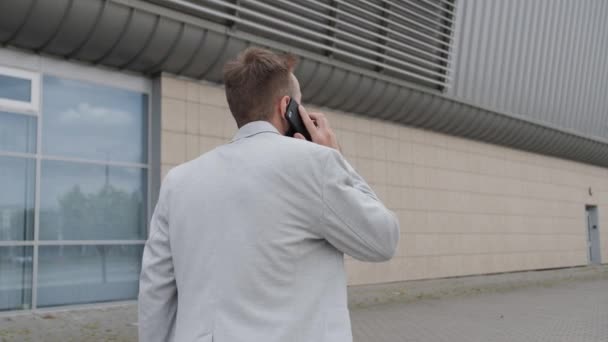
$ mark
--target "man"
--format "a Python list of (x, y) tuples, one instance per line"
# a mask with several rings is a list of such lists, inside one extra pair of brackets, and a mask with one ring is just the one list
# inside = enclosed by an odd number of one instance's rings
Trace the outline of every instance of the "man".
[(144, 250), (139, 299), (139, 341), (216, 342), (348, 342), (352, 341), (346, 291), (346, 279), (343, 261), (343, 253), (364, 261), (386, 261), (394, 255), (399, 235), (398, 221), (340, 154), (336, 138), (325, 116), (320, 113), (308, 113), (303, 106), (298, 109), (312, 139), (311, 143), (298, 133), (295, 138), (284, 136), (289, 127), (284, 114), (291, 97), (300, 103), (301, 97), (298, 81), (292, 73), (295, 57), (278, 55), (266, 50), (251, 48), (225, 66), (224, 77), (227, 102), (240, 130), (231, 142), (171, 170), (165, 178), (151, 223), (150, 235)]

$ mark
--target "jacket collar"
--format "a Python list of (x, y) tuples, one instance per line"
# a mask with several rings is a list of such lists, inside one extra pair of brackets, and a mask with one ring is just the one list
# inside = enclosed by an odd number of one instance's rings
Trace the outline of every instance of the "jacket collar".
[(279, 134), (278, 130), (268, 121), (255, 121), (246, 124), (239, 129), (231, 141), (232, 142), (244, 138), (250, 137), (257, 134), (262, 133), (267, 133), (265, 132)]

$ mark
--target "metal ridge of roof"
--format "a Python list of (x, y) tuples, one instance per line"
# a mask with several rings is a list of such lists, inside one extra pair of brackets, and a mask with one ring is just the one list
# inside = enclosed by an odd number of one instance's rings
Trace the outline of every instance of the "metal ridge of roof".
[(163, 72), (220, 83), (223, 63), (248, 46), (255, 45), (297, 54), (302, 58), (296, 73), (301, 83), (305, 101), (320, 106), (490, 143), (600, 166), (608, 167), (608, 141), (597, 137), (592, 137), (512, 113), (503, 112), (451, 97), (442, 93), (314, 53), (263, 38), (216, 23), (212, 23), (174, 6), (173, 1), (161, 0), (59, 0), (51, 1), (29, 0), (5, 0), (0, 3), (0, 43), (32, 51), (151, 75)]

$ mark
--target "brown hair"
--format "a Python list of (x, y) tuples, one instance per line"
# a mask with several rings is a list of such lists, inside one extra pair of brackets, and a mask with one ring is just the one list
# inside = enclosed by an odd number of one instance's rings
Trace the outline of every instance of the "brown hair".
[(236, 121), (238, 128), (250, 122), (260, 120), (269, 120), (272, 112), (273, 104), (283, 96), (295, 96), (294, 89), (290, 75), (297, 62), (297, 58), (290, 54), (279, 55), (271, 51), (259, 48), (248, 48), (239, 54), (236, 59), (227, 62), (224, 67), (223, 74), (226, 96), (229, 107)]

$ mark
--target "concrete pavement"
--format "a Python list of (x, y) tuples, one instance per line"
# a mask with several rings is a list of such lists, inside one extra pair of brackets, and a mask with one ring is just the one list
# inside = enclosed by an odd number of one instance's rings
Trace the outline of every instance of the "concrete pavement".
[[(376, 286), (354, 287), (349, 290), (354, 337), (356, 342), (393, 342), (398, 341), (419, 342), (493, 342), (512, 341), (539, 342), (543, 341), (560, 342), (608, 342), (608, 266), (592, 268), (585, 268), (423, 281)], [(136, 308), (134, 304), (91, 309), (42, 311), (34, 314), (6, 315), (0, 316), (0, 341), (79, 341), (137, 341)]]
[(591, 280), (570, 282), (544, 287), (529, 287), (508, 292), (492, 293), (440, 299), (429, 299), (406, 303), (394, 303), (353, 310), (351, 314), (355, 338), (355, 342), (393, 342), (397, 341), (420, 342), (512, 342), (516, 341), (535, 342), (608, 342), (608, 280)]

